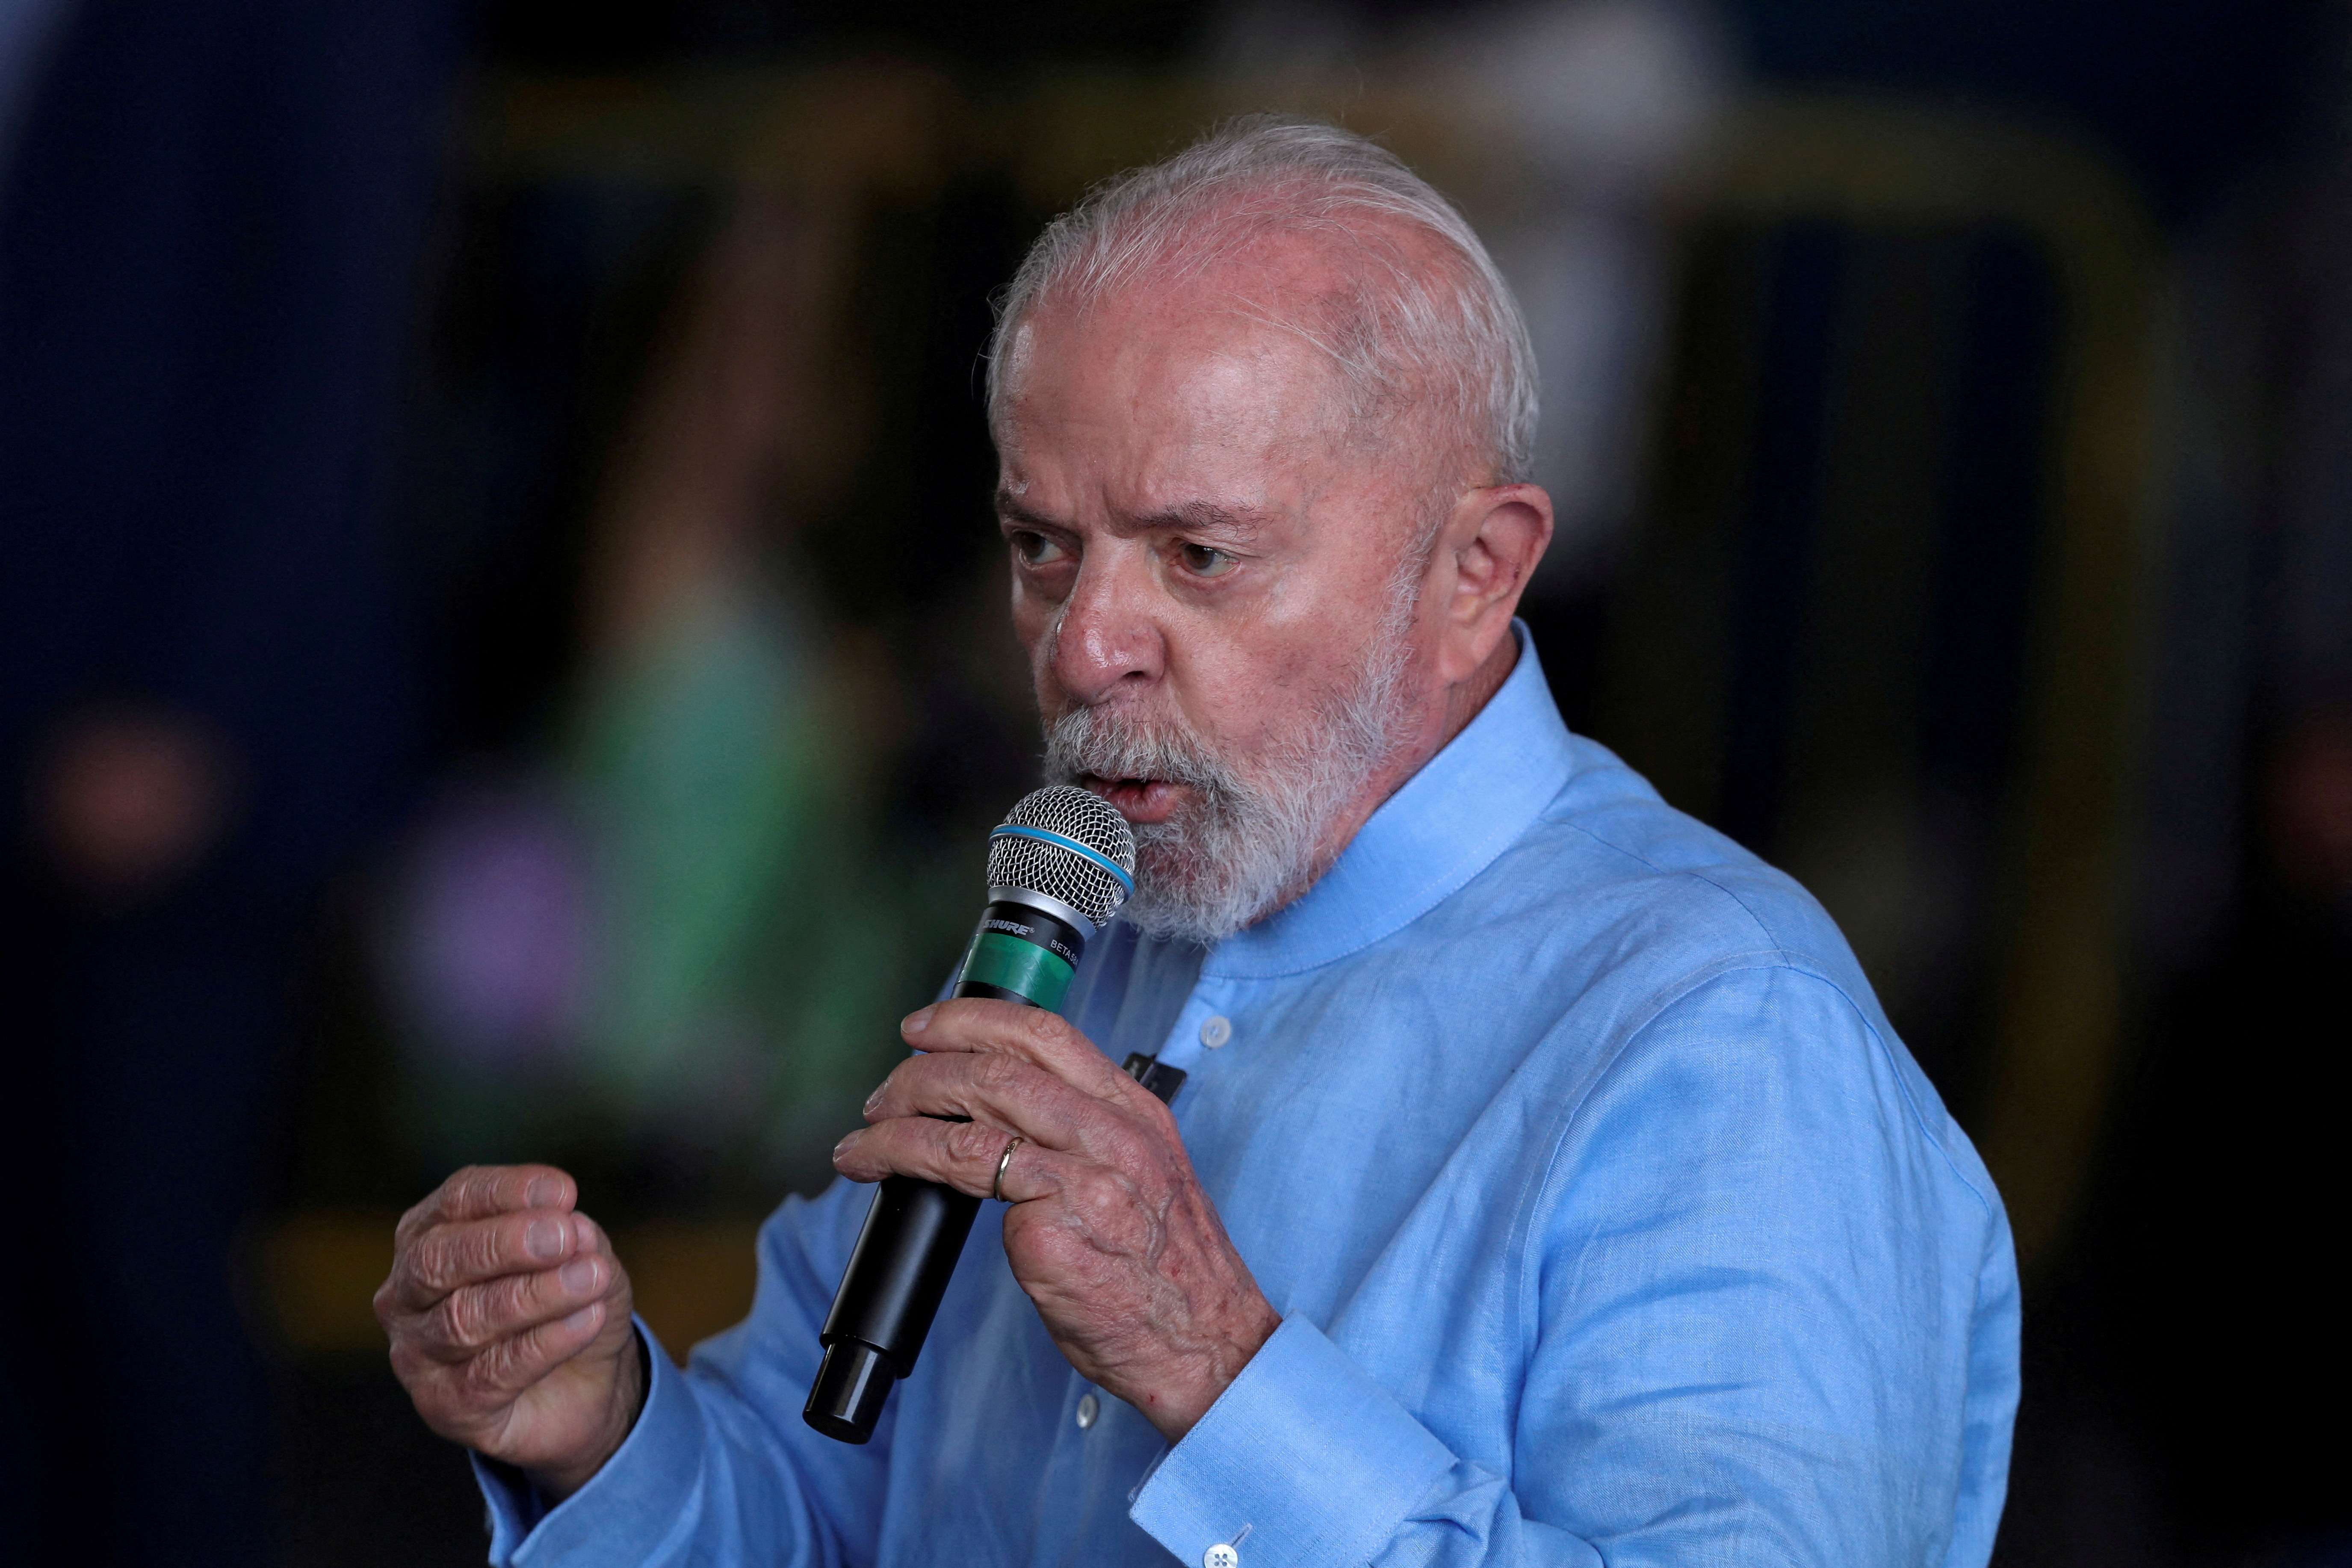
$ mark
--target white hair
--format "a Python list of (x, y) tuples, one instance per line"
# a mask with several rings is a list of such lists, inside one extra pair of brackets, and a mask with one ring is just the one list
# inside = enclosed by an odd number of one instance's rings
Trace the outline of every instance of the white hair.
[(1335, 817), (1360, 798), (1367, 782), (1391, 760), (1408, 734), (1409, 635), (1417, 574), (1410, 552), (1391, 578), (1383, 609), (1353, 683), (1317, 703), (1314, 721), (1288, 728), (1255, 757), (1235, 759), (1178, 715), (1146, 720), (1114, 705), (1076, 706), (1046, 727), (1045, 774), (1057, 783), (1074, 784), (1084, 778), (1151, 778), (1189, 786), (1194, 798), (1164, 822), (1134, 825), (1139, 882), (1118, 917), (1149, 938), (1211, 945), (1265, 917), (1320, 878), (1341, 846), (1330, 843)]
[[(1150, 275), (1195, 276), (1271, 236), (1308, 233), (1333, 237), (1341, 286), (1314, 321), (1280, 320), (1334, 361), (1349, 402), (1352, 424), (1380, 427), (1397, 415), (1427, 409), (1431, 402), (1491, 482), (1522, 481), (1530, 472), (1538, 412), (1538, 374), (1528, 332), (1515, 298), (1477, 235), (1453, 205), (1391, 153), (1361, 136), (1328, 125), (1261, 115), (1234, 120), (1168, 160), (1108, 180), (1046, 228), (1001, 296), (987, 359), (988, 416), (997, 426), (1024, 319), (1048, 298), (1082, 306)], [(1397, 229), (1434, 245), (1436, 266), (1422, 247), (1398, 244)]]

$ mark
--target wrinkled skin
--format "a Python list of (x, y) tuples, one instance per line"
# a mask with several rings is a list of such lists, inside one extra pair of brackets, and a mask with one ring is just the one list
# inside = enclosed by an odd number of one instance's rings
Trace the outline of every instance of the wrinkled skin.
[[(1517, 655), (1508, 620), (1552, 528), (1549, 499), (1535, 487), (1488, 483), (1466, 450), (1407, 417), (1377, 440), (1345, 425), (1322, 353), (1276, 322), (1329, 283), (1328, 260), (1304, 241), (1276, 241), (1181, 285), (1138, 286), (1077, 314), (1045, 304), (1013, 330), (1000, 425), (1000, 520), (1013, 562), (1013, 623), (1030, 654), (1041, 711), (1049, 721), (1077, 705), (1126, 704), (1139, 716), (1175, 715), (1230, 759), (1263, 753), (1349, 689), (1368, 656), (1401, 563), (1426, 539), (1396, 751), (1333, 816), (1318, 865), (1329, 860), (1386, 797), (1466, 724), (1507, 676)], [(1008, 1142), (1022, 1137), (1004, 1174), (1004, 1246), (1013, 1272), (1073, 1367), (1180, 1440), (1279, 1324), (1196, 1178), (1170, 1112), (1063, 1019), (1008, 1004), (967, 998), (919, 1010), (902, 1027), (919, 1053), (892, 1072), (834, 1155), (837, 1170), (862, 1183), (901, 1173), (988, 1195)], [(643, 1384), (625, 1331), (626, 1279), (570, 1201), (528, 1202), (521, 1171), (473, 1173), (463, 1200), (430, 1200), (406, 1222), (392, 1283), (395, 1366), (435, 1428), (528, 1468), (557, 1497), (593, 1472), (625, 1436)], [(452, 1225), (520, 1226), (541, 1213), (572, 1217), (573, 1255), (596, 1260), (597, 1307), (563, 1320), (545, 1268), (530, 1273), (510, 1245), (477, 1240), (481, 1266), (412, 1262)], [(1166, 820), (1183, 802), (1170, 780), (1083, 780), (1136, 822)], [(428, 1326), (455, 1291), (484, 1290), (460, 1335)]]
[(922, 1053), (896, 1068), (866, 1107), (871, 1127), (843, 1141), (835, 1166), (856, 1181), (903, 1173), (988, 1196), (1012, 1127), (1027, 1139), (1005, 1166), (1003, 1240), (1013, 1271), (1066, 1356), (1083, 1375), (1133, 1405), (1173, 1439), (1192, 1425), (1278, 1324), (1195, 1177), (1168, 1109), (1057, 1016), (1010, 1003), (970, 998), (939, 1004), (909, 1017), (903, 1033)]
[(373, 1304), (390, 1340), (392, 1365), (429, 1427), (446, 1437), (530, 1471), (552, 1495), (564, 1496), (586, 1481), (626, 1436), (642, 1400), (645, 1369), (632, 1323), (630, 1284), (602, 1228), (574, 1208), (576, 1190), (571, 1177), (548, 1166), (461, 1169), (403, 1217), (395, 1231), (395, 1261)]

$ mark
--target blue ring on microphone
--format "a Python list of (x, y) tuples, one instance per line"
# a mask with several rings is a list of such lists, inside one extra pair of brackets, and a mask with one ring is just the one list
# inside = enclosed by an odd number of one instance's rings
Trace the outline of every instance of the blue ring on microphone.
[(1066, 849), (1111, 875), (1119, 884), (1128, 897), (1132, 897), (1136, 888), (1131, 875), (1115, 862), (1091, 847), (1072, 838), (1043, 829), (1003, 824), (992, 832), (991, 838), (1008, 836), (1029, 838)]

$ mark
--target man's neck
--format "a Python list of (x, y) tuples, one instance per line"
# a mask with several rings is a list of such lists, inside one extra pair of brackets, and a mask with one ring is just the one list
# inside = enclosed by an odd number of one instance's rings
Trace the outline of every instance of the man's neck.
[(1498, 692), (1515, 668), (1518, 651), (1517, 633), (1513, 632), (1504, 637), (1491, 655), (1466, 679), (1448, 689), (1445, 694), (1445, 718), (1441, 738), (1388, 793), (1402, 784), (1459, 735)]

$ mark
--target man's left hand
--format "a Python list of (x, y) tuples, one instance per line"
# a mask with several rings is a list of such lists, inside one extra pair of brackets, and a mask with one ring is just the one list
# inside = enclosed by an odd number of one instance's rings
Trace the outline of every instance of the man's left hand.
[(1010, 1140), (1023, 1138), (1003, 1175), (1004, 1247), (1015, 1278), (1034, 1301), (1051, 1336), (1077, 1372), (1140, 1411), (1173, 1443), (1190, 1430), (1279, 1324), (1198, 1181), (1169, 1110), (1059, 1016), (1014, 1003), (972, 998), (941, 1002), (910, 1016), (901, 1032), (921, 1054), (897, 1068), (864, 1109), (869, 1127), (845, 1138), (833, 1153), (836, 1170), (858, 1182), (903, 1173), (987, 1197)]

